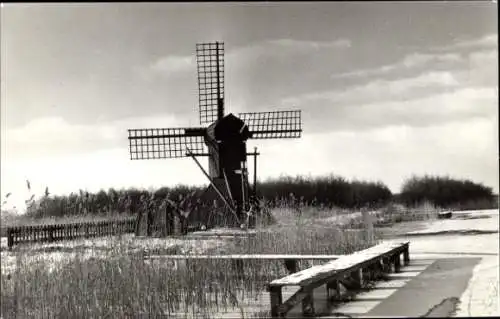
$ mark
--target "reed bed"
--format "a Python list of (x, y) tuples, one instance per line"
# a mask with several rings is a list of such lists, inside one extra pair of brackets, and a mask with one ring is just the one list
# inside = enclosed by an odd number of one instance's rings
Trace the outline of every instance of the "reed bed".
[[(80, 254), (70, 257), (56, 267), (46, 262), (26, 263), (27, 253), (18, 252), (16, 269), (8, 275), (2, 275), (1, 314), (3, 318), (79, 318), (110, 317), (114, 318), (161, 317), (193, 317), (216, 318), (222, 312), (234, 310), (251, 317), (243, 305), (263, 294), (265, 284), (273, 279), (286, 275), (286, 271), (281, 261), (247, 261), (242, 269), (232, 260), (193, 260), (173, 266), (165, 262), (144, 260), (143, 253), (131, 253), (126, 246), (118, 240), (101, 258), (83, 258)], [(346, 254), (375, 244), (366, 240), (362, 231), (345, 231), (334, 225), (319, 225), (308, 219), (298, 217), (295, 211), (290, 209), (276, 212), (276, 223), (270, 226), (259, 228), (255, 237), (233, 239), (221, 248), (208, 249), (205, 253), (219, 254), (224, 253), (266, 253)], [(301, 268), (309, 267), (312, 263), (302, 263)]]

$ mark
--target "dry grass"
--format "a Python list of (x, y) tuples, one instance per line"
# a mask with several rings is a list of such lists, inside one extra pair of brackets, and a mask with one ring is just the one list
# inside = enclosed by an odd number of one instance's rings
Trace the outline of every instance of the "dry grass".
[[(239, 309), (242, 302), (254, 298), (262, 293), (265, 283), (287, 274), (281, 262), (261, 261), (245, 262), (244, 273), (236, 272), (234, 263), (228, 260), (199, 260), (187, 262), (183, 267), (172, 267), (160, 262), (144, 261), (142, 254), (131, 253), (118, 242), (111, 251), (107, 252), (105, 258), (84, 259), (80, 256), (72, 257), (57, 268), (45, 263), (24, 263), (26, 256), (19, 252), (17, 266), (14, 272), (1, 278), (1, 316), (7, 318), (43, 318), (47, 317), (80, 318), (94, 317), (131, 318), (145, 315), (149, 317), (166, 317), (175, 314), (209, 317), (217, 317), (217, 312), (229, 309)], [(256, 237), (238, 239), (225, 246), (224, 251), (213, 249), (207, 253), (280, 253), (343, 254), (366, 248), (372, 244), (363, 239), (363, 232), (343, 230), (334, 225), (316, 224), (313, 218), (301, 218), (295, 209), (275, 211), (276, 223), (272, 226), (260, 228)], [(309, 267), (309, 263), (300, 267)]]

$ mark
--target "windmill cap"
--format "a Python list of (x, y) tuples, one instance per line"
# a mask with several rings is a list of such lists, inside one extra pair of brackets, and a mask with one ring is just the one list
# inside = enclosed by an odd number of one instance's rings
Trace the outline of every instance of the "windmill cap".
[(224, 141), (233, 140), (231, 141), (238, 140), (245, 141), (252, 136), (245, 122), (231, 113), (230, 113), (221, 119), (215, 122), (207, 128), (207, 133), (209, 137), (216, 140)]

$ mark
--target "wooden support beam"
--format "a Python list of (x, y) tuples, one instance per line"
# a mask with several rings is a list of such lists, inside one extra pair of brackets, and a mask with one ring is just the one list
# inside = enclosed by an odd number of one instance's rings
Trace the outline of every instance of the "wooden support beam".
[(404, 257), (404, 264), (405, 266), (409, 265), (410, 261), (409, 251), (409, 247), (406, 247), (406, 248), (403, 253)]
[(363, 270), (364, 269), (360, 268), (351, 273), (352, 282), (353, 286), (352, 288), (356, 289), (360, 289), (363, 285)]
[(329, 301), (333, 299), (334, 297), (337, 298), (340, 294), (340, 284), (339, 280), (334, 280), (327, 282), (326, 288), (327, 292), (327, 300)]
[(401, 271), (401, 262), (400, 253), (397, 253), (393, 256), (394, 264), (395, 273), (397, 273)]
[(280, 286), (272, 286), (270, 287), (269, 288), (270, 295), (271, 309), (271, 315), (273, 318), (284, 317), (284, 315), (279, 309), (283, 302), (282, 299), (282, 287)]

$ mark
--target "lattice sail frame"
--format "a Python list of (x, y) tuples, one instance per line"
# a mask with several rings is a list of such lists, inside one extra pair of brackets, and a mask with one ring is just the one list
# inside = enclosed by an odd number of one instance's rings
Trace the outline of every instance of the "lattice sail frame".
[(207, 148), (204, 141), (205, 128), (157, 128), (155, 129), (132, 129), (128, 130), (129, 148), (131, 160), (156, 159), (172, 158), (187, 157), (187, 147), (195, 154), (207, 154)]
[(224, 44), (220, 42), (213, 42), (209, 43), (196, 44), (196, 52), (198, 76), (199, 100), (199, 111), (200, 125), (209, 124), (224, 116)]
[(256, 139), (292, 138), (300, 138), (302, 130), (301, 123), (301, 110), (292, 110), (290, 111), (253, 112), (239, 113), (238, 117), (245, 122), (252, 134), (251, 138)]

